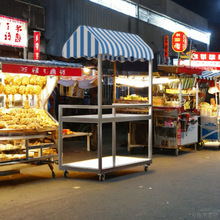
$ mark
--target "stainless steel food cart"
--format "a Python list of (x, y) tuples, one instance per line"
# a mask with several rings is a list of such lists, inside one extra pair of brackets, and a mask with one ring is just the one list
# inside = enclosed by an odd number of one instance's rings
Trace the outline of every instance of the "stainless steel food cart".
[[(145, 42), (137, 35), (107, 30), (85, 26), (80, 26), (65, 44), (63, 48), (63, 56), (67, 58), (74, 57), (78, 58), (83, 56), (90, 59), (94, 58), (98, 59), (98, 105), (94, 106), (59, 106), (59, 169), (64, 171), (64, 176), (66, 176), (69, 170), (97, 173), (100, 181), (105, 180), (105, 173), (134, 166), (145, 165), (145, 171), (152, 161), (152, 68), (153, 52)], [(133, 105), (135, 107), (149, 108), (149, 114), (120, 114), (116, 113), (115, 109), (120, 108), (128, 108), (132, 105), (114, 104), (108, 106), (102, 105), (102, 60), (107, 60), (114, 61), (120, 61), (120, 62), (141, 60), (140, 61), (149, 61), (149, 100), (148, 104), (140, 105)], [(76, 162), (65, 163), (63, 156), (63, 135), (62, 131), (64, 122), (95, 123), (98, 125), (98, 146), (97, 155), (92, 159), (86, 160), (80, 159)], [(148, 155), (140, 157), (118, 156), (116, 154), (116, 122), (136, 121), (140, 120), (149, 120), (148, 151)], [(103, 156), (103, 151), (104, 147), (102, 144), (103, 139), (102, 134), (102, 128), (104, 123), (112, 123), (112, 155), (107, 157)], [(99, 114), (90, 115), (64, 116), (62, 112), (64, 108), (76, 108), (97, 109)], [(112, 109), (112, 114), (103, 114), (103, 109)], [(72, 44), (69, 42), (76, 42), (81, 39), (81, 44)], [(83, 46), (84, 50), (79, 47)], [(84, 53), (77, 53), (80, 51)]]

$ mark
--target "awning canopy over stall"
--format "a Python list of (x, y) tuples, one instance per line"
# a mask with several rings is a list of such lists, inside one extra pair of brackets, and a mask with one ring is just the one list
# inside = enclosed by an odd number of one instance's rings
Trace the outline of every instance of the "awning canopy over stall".
[(203, 70), (202, 75), (198, 75), (198, 78), (201, 79), (210, 80), (214, 80), (220, 77), (220, 72), (205, 71), (204, 72)]
[(84, 57), (88, 59), (98, 58), (98, 54), (101, 54), (101, 60), (120, 61), (120, 62), (131, 61), (135, 61), (139, 60), (141, 61), (152, 60), (154, 57), (153, 52), (149, 46), (137, 35), (128, 33), (114, 31), (87, 26), (79, 26), (75, 32), (71, 36), (64, 45), (62, 53), (64, 58), (68, 58), (72, 57), (77, 58)]

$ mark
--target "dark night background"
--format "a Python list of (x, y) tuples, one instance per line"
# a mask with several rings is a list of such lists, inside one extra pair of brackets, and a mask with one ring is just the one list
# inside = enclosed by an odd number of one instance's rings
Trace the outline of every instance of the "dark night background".
[(173, 0), (173, 1), (186, 8), (203, 17), (209, 20), (209, 28), (211, 35), (210, 51), (215, 52), (219, 52), (220, 50), (220, 0)]
[(175, 2), (192, 11), (208, 19), (209, 21), (217, 23), (220, 23), (220, 1), (218, 0), (172, 0)]

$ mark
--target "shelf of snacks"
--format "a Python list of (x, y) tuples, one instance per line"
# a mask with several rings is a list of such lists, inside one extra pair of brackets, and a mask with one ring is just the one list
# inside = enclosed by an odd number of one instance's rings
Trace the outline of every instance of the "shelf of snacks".
[(18, 163), (24, 163), (38, 161), (46, 161), (55, 157), (57, 157), (57, 143), (56, 139), (57, 137), (58, 123), (44, 108), (45, 104), (55, 85), (56, 77), (52, 76), (42, 76), (27, 74), (18, 74), (0, 73), (0, 94), (2, 98), (0, 105), (0, 166), (3, 166)]
[[(128, 95), (125, 97), (121, 97), (115, 101), (115, 103), (128, 104), (148, 104), (148, 97), (143, 97), (139, 95), (133, 94), (132, 95)], [(148, 114), (148, 108), (142, 108), (144, 107), (136, 108), (138, 107), (134, 108), (131, 107), (126, 109), (122, 108), (118, 108), (117, 111), (118, 112), (135, 113), (144, 114), (144, 113)]]

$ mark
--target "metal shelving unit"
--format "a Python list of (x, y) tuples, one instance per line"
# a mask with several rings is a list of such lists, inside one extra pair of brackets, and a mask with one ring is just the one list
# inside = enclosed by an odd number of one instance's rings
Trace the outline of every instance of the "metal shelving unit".
[[(152, 77), (153, 61), (154, 55), (152, 50), (138, 35), (97, 28), (88, 26), (79, 26), (77, 29), (64, 44), (62, 53), (65, 58), (75, 57), (76, 58), (85, 57), (88, 59), (97, 59), (98, 79), (98, 106), (67, 106), (69, 108), (75, 108), (98, 109), (98, 115), (68, 116), (63, 116), (63, 110), (66, 106), (59, 106), (59, 167), (61, 170), (65, 170), (64, 175), (65, 177), (68, 170), (78, 170), (98, 173), (100, 181), (104, 179), (105, 173), (124, 168), (144, 164), (145, 164), (145, 170), (152, 161)], [(130, 62), (136, 61), (147, 62), (148, 66), (145, 71), (148, 71), (148, 82), (146, 82), (146, 86), (148, 86), (148, 93), (149, 103), (145, 105), (117, 105), (103, 106), (102, 91), (102, 60), (108, 60), (114, 63), (113, 76), (114, 74), (113, 80), (115, 80), (116, 70), (116, 61), (123, 62), (129, 61)], [(98, 124), (98, 156), (94, 161), (93, 159), (88, 161), (84, 160), (79, 163), (63, 164), (63, 136), (62, 132), (63, 126), (63, 122), (94, 123)], [(141, 120), (149, 120), (148, 151), (148, 157), (144, 158), (140, 158), (120, 157), (116, 155), (116, 122), (140, 121)], [(107, 158), (102, 156), (102, 125), (105, 123), (112, 123), (112, 156)], [(116, 114), (116, 108), (122, 108), (141, 107), (149, 109), (149, 113), (144, 115), (140, 114)], [(103, 114), (102, 110), (107, 108), (112, 110), (112, 114)], [(115, 94), (115, 88), (113, 88), (113, 93)], [(77, 42), (76, 44), (72, 44), (71, 42)], [(76, 52), (81, 50), (81, 53)]]
[[(52, 132), (56, 132), (58, 130), (51, 130), (47, 133), (44, 132), (46, 131), (36, 131), (35, 133), (31, 134), (23, 132), (11, 133), (13, 132), (6, 134), (5, 132), (1, 134), (0, 139), (2, 141), (6, 140), (8, 141), (21, 140), (25, 142), (25, 147), (21, 149), (18, 149), (10, 150), (16, 152), (16, 150), (19, 150), (23, 152), (23, 154), (27, 154), (25, 159), (21, 159), (6, 161), (1, 161), (0, 163), (0, 167), (3, 167), (3, 170), (5, 169), (4, 167), (6, 166), (10, 167), (8, 172), (5, 171), (0, 171), (0, 175), (4, 175), (12, 173), (19, 173), (20, 171), (19, 167), (22, 167), (22, 164), (48, 164), (48, 165), (52, 172), (52, 176), (55, 177), (55, 174), (53, 170), (53, 165), (51, 164), (55, 161), (54, 160), (58, 158), (58, 154), (56, 154), (44, 155), (43, 150), (44, 149), (48, 149), (50, 148), (57, 149), (57, 143), (53, 135), (52, 136)], [(48, 138), (49, 137), (52, 139), (53, 143), (42, 144), (30, 146), (28, 142), (32, 139)], [(34, 150), (38, 150), (39, 151), (37, 156), (31, 157), (29, 155), (29, 151)]]
[[(152, 147), (150, 144), (148, 147), (148, 153), (147, 157), (142, 157), (120, 156), (116, 155), (116, 122), (122, 122), (150, 120), (153, 118), (150, 114), (116, 114), (116, 108), (127, 108), (131, 105), (127, 104), (121, 105), (115, 104), (110, 106), (101, 106), (105, 109), (110, 108), (112, 109), (112, 114), (103, 114), (99, 119), (99, 115), (90, 115), (68, 116), (63, 116), (63, 109), (67, 108), (78, 109), (82, 108), (85, 109), (98, 109), (98, 106), (83, 106), (61, 105), (59, 107), (59, 169), (64, 171), (65, 178), (69, 170), (87, 172), (97, 173), (99, 176), (99, 180), (104, 180), (106, 173), (135, 166), (144, 165), (145, 172), (152, 161)], [(82, 123), (98, 123), (98, 154), (97, 158), (68, 163), (63, 163), (63, 153), (64, 149), (63, 144), (63, 140), (65, 137), (62, 132), (63, 128), (63, 122)], [(104, 157), (102, 155), (102, 123), (112, 123), (112, 156), (108, 156)], [(132, 105), (135, 107), (149, 107), (149, 104), (142, 104), (140, 105)], [(150, 139), (152, 137), (149, 135)]]

